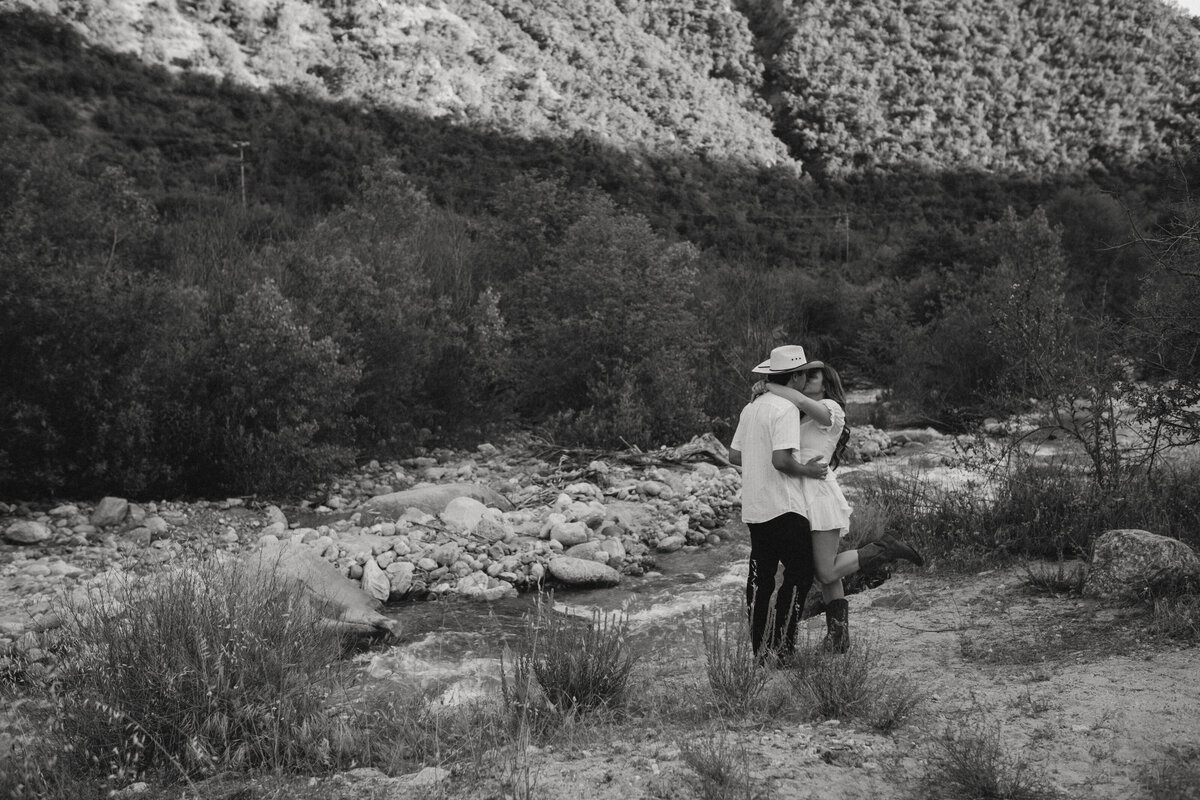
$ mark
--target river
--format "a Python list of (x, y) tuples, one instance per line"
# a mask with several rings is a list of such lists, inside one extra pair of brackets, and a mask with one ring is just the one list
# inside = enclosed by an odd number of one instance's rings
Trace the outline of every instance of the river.
[[(656, 657), (667, 653), (698, 652), (702, 647), (701, 619), (706, 610), (717, 610), (724, 619), (737, 615), (746, 578), (749, 541), (745, 526), (734, 520), (718, 531), (723, 539), (720, 545), (655, 555), (653, 568), (642, 577), (624, 576), (619, 587), (590, 590), (556, 590), (551, 597), (555, 611), (589, 619), (593, 613), (623, 615), (628, 621), (628, 646), (639, 656)], [(371, 678), (406, 682), (449, 705), (492, 694), (499, 691), (500, 659), (506, 645), (517, 650), (539, 601), (537, 594), (528, 593), (515, 598), (484, 604), (455, 597), (390, 605), (382, 610), (404, 625), (404, 640), (387, 648), (363, 653), (356, 658)]]

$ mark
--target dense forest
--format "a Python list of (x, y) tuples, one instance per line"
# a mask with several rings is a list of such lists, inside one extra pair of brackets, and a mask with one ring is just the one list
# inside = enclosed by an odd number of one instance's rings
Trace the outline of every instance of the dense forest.
[(801, 341), (855, 380), (881, 382), (933, 424), (956, 427), (1054, 390), (1024, 352), (1049, 336), (1095, 354), (1134, 357), (1139, 376), (1187, 378), (1195, 373), (1195, 253), (1188, 248), (1200, 118), (1200, 24), (1161, 2), (1019, 2), (1015, 0), (558, 2), (450, 0), (439, 4), (231, 0), (0, 2), (0, 17), (0, 486), (22, 495), (119, 490), (132, 494), (289, 491), (357, 458), (395, 454), (517, 422), (564, 443), (654, 445), (725, 427), (745, 395), (748, 366), (781, 341)]

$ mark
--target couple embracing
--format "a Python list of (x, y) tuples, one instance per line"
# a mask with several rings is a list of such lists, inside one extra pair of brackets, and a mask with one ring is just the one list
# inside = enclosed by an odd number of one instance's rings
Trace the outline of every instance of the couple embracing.
[[(761, 658), (770, 654), (785, 659), (794, 652), (797, 623), (814, 576), (820, 583), (828, 631), (823, 647), (838, 653), (849, 648), (848, 604), (843, 592), (842, 577), (900, 557), (919, 565), (924, 561), (915, 550), (889, 536), (855, 550), (838, 553), (839, 540), (848, 530), (850, 508), (833, 474), (847, 441), (844, 392), (838, 372), (819, 361), (809, 361), (800, 345), (776, 347), (767, 359), (752, 370), (766, 378), (755, 385), (752, 401), (743, 409), (730, 448), (730, 461), (742, 468), (742, 520), (747, 523), (751, 538), (750, 568), (746, 591), (753, 649)], [(782, 563), (784, 576), (776, 592), (776, 571)]]

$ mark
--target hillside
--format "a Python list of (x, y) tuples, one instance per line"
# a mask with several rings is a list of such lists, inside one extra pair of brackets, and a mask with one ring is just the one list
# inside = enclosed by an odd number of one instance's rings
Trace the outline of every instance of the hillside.
[(152, 64), (227, 79), (250, 87), (302, 89), (319, 97), (399, 110), (515, 136), (594, 139), (626, 150), (699, 155), (761, 166), (806, 164), (819, 175), (841, 176), (866, 171), (969, 169), (1039, 175), (1082, 170), (1126, 169), (1169, 159), (1189, 147), (1200, 125), (1200, 23), (1159, 0), (1018, 3), (977, 0), (852, 3), (847, 0), (759, 0), (649, 3), (629, 0), (542, 2), (531, 0), (366, 3), (347, 0), (260, 2), (114, 0), (6, 0), (0, 7), (28, 5), (68, 21), (89, 42)]
[(679, 3), (661, 14), (633, 3), (579, 2), (541, 4), (524, 0), (497, 3), (457, 0), (448, 3), (284, 2), (155, 2), (151, 0), (56, 2), (30, 4), (69, 21), (89, 41), (117, 52), (134, 54), (147, 63), (229, 79), (248, 86), (300, 88), (326, 99), (354, 101), (524, 136), (596, 136), (629, 148), (696, 153), (707, 149), (765, 165), (789, 163), (785, 147), (772, 135), (769, 117), (755, 90), (761, 71), (744, 18), (721, 3)]

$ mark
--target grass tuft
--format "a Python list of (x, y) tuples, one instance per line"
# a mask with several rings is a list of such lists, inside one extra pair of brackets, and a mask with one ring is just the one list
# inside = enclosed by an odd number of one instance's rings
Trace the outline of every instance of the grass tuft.
[(124, 580), (70, 610), (67, 666), (57, 715), (62, 735), (74, 757), (76, 770), (123, 782), (136, 779), (155, 767), (189, 776), (246, 768), (329, 770), (360, 760), (359, 740), (345, 716), (327, 714), (327, 697), (342, 677), (342, 643), (319, 622), (323, 615), (304, 588), (270, 574), (251, 572), (235, 562), (206, 562), (197, 567), (146, 580)]
[(604, 614), (594, 609), (588, 621), (575, 616), (554, 612), (552, 598), (539, 600), (534, 616), (528, 621), (523, 651), (507, 656), (513, 670), (510, 677), (502, 659), (501, 667), (502, 693), (506, 707), (520, 719), (555, 717), (562, 719), (574, 718), (576, 714), (621, 707), (625, 701), (629, 680), (638, 657), (626, 646), (628, 619), (620, 614)]
[(1026, 583), (1035, 593), (1057, 597), (1078, 597), (1082, 595), (1087, 572), (1083, 564), (1077, 563), (1069, 567), (1060, 559), (1052, 570), (1045, 564), (1036, 565), (1030, 564), (1025, 565), (1025, 575)]
[(1200, 748), (1192, 746), (1184, 748), (1171, 748), (1151, 765), (1147, 765), (1142, 772), (1141, 781), (1146, 793), (1147, 800), (1200, 800)]
[(709, 733), (690, 741), (683, 741), (679, 743), (682, 760), (696, 773), (693, 781), (697, 796), (702, 800), (755, 800), (758, 796), (753, 790), (749, 774), (746, 751), (731, 744), (724, 733)]
[(799, 648), (787, 676), (793, 699), (809, 718), (851, 720), (863, 722), (878, 730), (889, 731), (901, 726), (921, 704), (923, 697), (918, 687), (906, 677), (888, 672), (881, 666), (881, 656), (869, 636), (859, 636), (846, 654), (827, 653), (818, 647)]
[(926, 784), (927, 797), (933, 800), (961, 800), (983, 798), (990, 800), (1052, 800), (1058, 796), (1038, 771), (1020, 755), (1005, 752), (998, 727), (975, 721), (963, 724), (956, 729), (948, 729), (936, 746), (936, 752), (930, 760)]
[(736, 614), (737, 622), (732, 623), (705, 608), (700, 618), (705, 649), (707, 678), (717, 706), (725, 714), (744, 714), (752, 707), (768, 683), (769, 675), (753, 653), (748, 622), (744, 613)]

